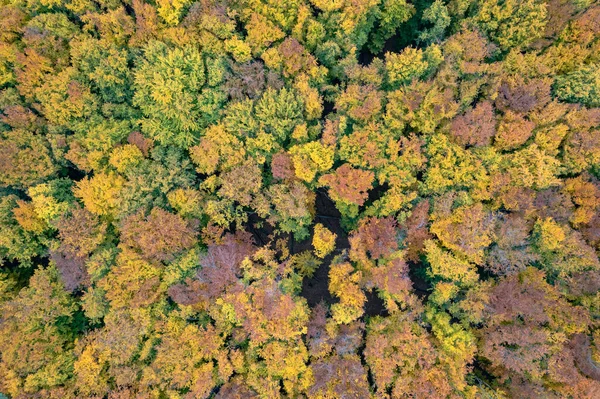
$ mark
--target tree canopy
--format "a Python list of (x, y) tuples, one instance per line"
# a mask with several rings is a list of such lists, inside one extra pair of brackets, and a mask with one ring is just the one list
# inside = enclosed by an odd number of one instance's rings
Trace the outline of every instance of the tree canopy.
[(247, 399), (555, 398), (597, 399), (600, 392), (600, 4), (589, 0), (0, 0), (0, 398), (21, 399)]

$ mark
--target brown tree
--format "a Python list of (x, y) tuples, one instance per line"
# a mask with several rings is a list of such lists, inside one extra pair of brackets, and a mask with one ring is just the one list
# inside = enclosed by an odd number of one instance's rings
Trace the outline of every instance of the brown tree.
[(84, 208), (77, 207), (71, 211), (70, 215), (63, 215), (56, 224), (59, 233), (60, 245), (60, 252), (71, 257), (85, 257), (95, 250), (102, 242), (106, 237), (107, 227), (106, 223), (101, 222), (98, 217)]
[(344, 202), (357, 205), (362, 206), (368, 197), (368, 190), (372, 188), (372, 183), (374, 179), (374, 172), (353, 168), (350, 164), (347, 163), (336, 169), (335, 173), (325, 175), (320, 178), (319, 183), (330, 187), (330, 194), (333, 200), (337, 202)]
[(469, 109), (466, 113), (455, 118), (451, 125), (451, 134), (460, 145), (467, 146), (482, 146), (489, 145), (496, 130), (496, 124), (493, 106), (489, 101), (484, 101)]
[(134, 249), (144, 257), (149, 260), (166, 261), (172, 260), (177, 253), (193, 246), (197, 242), (195, 229), (178, 215), (170, 213), (160, 208), (153, 208), (149, 215), (145, 216), (143, 211), (128, 217), (122, 222), (121, 233), (121, 243)]
[(363, 219), (360, 223), (356, 231), (351, 235), (350, 240), (351, 249), (350, 252), (350, 258), (355, 261), (361, 261), (369, 258), (376, 259), (383, 258), (390, 255), (398, 249), (397, 234), (397, 224), (394, 218), (390, 217), (382, 218), (373, 218)]
[(405, 240), (407, 249), (406, 258), (408, 261), (419, 262), (419, 257), (423, 252), (425, 241), (432, 238), (432, 236), (429, 232), (428, 223), (429, 225), (429, 214), (430, 206), (429, 201), (423, 200), (416, 205), (408, 218), (404, 227), (406, 231), (406, 236)]

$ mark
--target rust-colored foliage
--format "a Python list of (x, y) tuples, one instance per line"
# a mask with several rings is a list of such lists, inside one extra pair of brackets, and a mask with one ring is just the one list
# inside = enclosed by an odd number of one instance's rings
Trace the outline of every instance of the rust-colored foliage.
[(297, 75), (300, 71), (307, 71), (312, 67), (316, 66), (316, 61), (313, 56), (308, 53), (302, 45), (294, 38), (289, 37), (282, 42), (278, 47), (280, 53), (284, 63), (284, 75), (288, 77)]
[(330, 187), (330, 194), (334, 200), (362, 206), (368, 197), (368, 190), (372, 188), (372, 183), (374, 179), (373, 172), (354, 168), (350, 165), (345, 163), (332, 174), (328, 174), (321, 177), (320, 182)]
[(295, 173), (293, 164), (291, 156), (287, 153), (283, 152), (278, 153), (273, 155), (271, 166), (272, 173), (274, 178), (281, 179), (291, 179), (295, 177)]
[(418, 203), (412, 211), (406, 222), (406, 236), (405, 240), (407, 248), (406, 259), (414, 262), (418, 262), (419, 258), (423, 251), (424, 246), (424, 242), (432, 237), (428, 229), (430, 204), (426, 200)]
[(401, 320), (394, 318), (379, 318), (370, 323), (366, 341), (365, 358), (372, 371), (374, 379), (379, 391), (391, 390), (393, 397), (420, 397), (424, 395), (433, 398), (445, 398), (453, 392), (448, 377), (438, 363), (437, 359), (438, 353), (432, 342), (431, 338), (425, 330), (409, 320)]
[(259, 397), (253, 390), (244, 383), (242, 378), (238, 377), (233, 377), (232, 379), (221, 387), (220, 387), (219, 391), (215, 397), (215, 399), (255, 399)]
[(511, 110), (521, 114), (525, 114), (531, 111), (537, 107), (541, 107), (550, 101), (550, 86), (548, 82), (540, 80), (535, 80), (526, 84), (521, 82), (516, 84), (504, 82), (500, 87), (498, 91), (498, 97), (496, 100), (496, 106), (502, 110)]
[(521, 115), (508, 111), (500, 121), (497, 133), (494, 140), (494, 145), (501, 150), (510, 150), (518, 147), (525, 143), (531, 136), (535, 123), (524, 119)]
[(140, 253), (140, 255), (149, 260), (164, 261), (172, 260), (178, 253), (193, 246), (196, 242), (196, 231), (190, 225), (179, 216), (168, 212), (160, 208), (153, 208), (149, 215), (145, 216), (143, 211), (125, 218), (122, 225), (121, 243), (134, 249)]
[(375, 259), (383, 258), (390, 255), (398, 249), (397, 235), (396, 230), (397, 223), (391, 216), (384, 218), (371, 218), (363, 220), (356, 231), (350, 238), (351, 249), (350, 255), (353, 260), (359, 261), (368, 257)]
[(135, 131), (129, 134), (127, 139), (128, 143), (136, 146), (144, 155), (144, 156), (148, 156), (149, 152), (153, 147), (154, 143), (152, 139), (144, 137), (139, 131)]
[(95, 250), (98, 246), (105, 238), (107, 228), (106, 224), (101, 222), (96, 215), (94, 215), (84, 208), (74, 208), (69, 216), (63, 216), (57, 223), (60, 241), (60, 251), (68, 256), (73, 258), (77, 257), (81, 258), (85, 257)]
[(537, 255), (530, 249), (530, 235), (532, 228), (531, 224), (518, 214), (511, 214), (503, 217), (500, 217), (496, 223), (495, 237), (497, 238), (495, 244), (490, 250), (485, 267), (494, 273), (500, 275), (504, 275), (517, 273), (525, 269), (529, 265), (538, 259)]
[[(493, 372), (504, 378), (513, 376), (536, 382), (545, 376), (564, 384), (561, 377), (552, 370), (553, 362), (573, 362), (561, 358), (560, 352), (568, 349), (567, 342), (554, 342), (549, 338), (552, 333), (572, 334), (586, 331), (590, 322), (589, 315), (583, 307), (570, 305), (555, 288), (546, 283), (543, 272), (529, 268), (519, 274), (503, 279), (491, 292), (486, 326), (482, 331), (482, 355), (491, 360)], [(543, 361), (550, 358), (550, 364)]]
[(589, 336), (582, 334), (576, 334), (571, 340), (570, 344), (575, 363), (581, 372), (588, 377), (597, 381), (600, 381), (600, 366), (592, 359)]
[(496, 127), (496, 123), (493, 106), (489, 101), (478, 103), (474, 108), (469, 109), (466, 113), (455, 118), (451, 126), (451, 133), (458, 143), (465, 146), (484, 146), (490, 144), (491, 140), (495, 133)]
[(252, 255), (255, 250), (250, 233), (239, 232), (234, 235), (227, 233), (220, 243), (214, 243), (209, 245), (206, 255), (201, 258), (200, 263), (202, 267), (198, 274), (198, 279), (204, 283), (204, 294), (210, 299), (214, 299), (221, 295), (228, 286), (236, 283), (240, 273), (241, 262), (247, 257)]
[(356, 355), (349, 355), (343, 356), (335, 355), (329, 358), (318, 360), (311, 365), (312, 372), (315, 377), (315, 381), (309, 390), (309, 394), (315, 397), (350, 397), (363, 398), (369, 396), (369, 388), (367, 380), (367, 372), (361, 363), (360, 358)]

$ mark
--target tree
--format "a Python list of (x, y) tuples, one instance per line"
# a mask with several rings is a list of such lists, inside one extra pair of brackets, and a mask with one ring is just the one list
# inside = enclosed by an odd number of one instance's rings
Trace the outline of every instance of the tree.
[(372, 372), (377, 388), (377, 392), (384, 392), (390, 390), (392, 397), (405, 397), (426, 395), (436, 398), (445, 398), (452, 394), (453, 388), (451, 384), (455, 383), (445, 371), (441, 362), (441, 355), (434, 345), (432, 339), (426, 331), (409, 318), (400, 314), (391, 318), (376, 317), (368, 324), (365, 353), (365, 358)]
[(188, 146), (197, 143), (200, 131), (217, 118), (224, 95), (216, 90), (205, 87), (209, 77), (205, 71), (205, 63), (202, 55), (195, 46), (189, 45), (182, 48), (171, 48), (165, 43), (155, 41), (149, 43), (144, 52), (144, 57), (135, 72), (133, 104), (140, 107), (145, 117), (142, 121), (142, 130), (152, 138), (164, 144), (173, 144), (181, 146)]
[(375, 176), (373, 172), (354, 168), (346, 163), (335, 170), (335, 173), (324, 175), (319, 179), (319, 183), (330, 187), (330, 194), (333, 200), (337, 202), (362, 206), (368, 197), (368, 191), (371, 187)]
[(235, 63), (230, 64), (231, 72), (227, 77), (224, 85), (230, 97), (235, 101), (241, 101), (247, 98), (254, 99), (258, 98), (269, 86), (275, 90), (280, 89), (283, 83), (275, 72), (267, 70), (262, 63), (256, 61), (252, 61), (241, 64)]
[(56, 224), (59, 233), (60, 243), (60, 252), (66, 254), (71, 257), (77, 257), (81, 258), (85, 257), (95, 250), (106, 238), (107, 228), (107, 224), (100, 221), (97, 216), (93, 214), (84, 208), (76, 208), (72, 210), (70, 215), (63, 214)]
[(525, 119), (521, 116), (508, 110), (501, 120), (498, 127), (498, 131), (494, 139), (494, 145), (501, 150), (512, 150), (522, 145), (531, 137), (535, 124), (532, 122)]
[(18, 396), (24, 392), (30, 394), (65, 384), (71, 376), (74, 359), (72, 350), (74, 335), (78, 333), (74, 327), (77, 306), (59, 281), (57, 270), (53, 266), (46, 269), (39, 268), (32, 276), (29, 287), (24, 289), (12, 300), (2, 303), (1, 307), (4, 321), (0, 327), (0, 348), (2, 352), (0, 367), (3, 383), (1, 389), (11, 395)]
[(274, 178), (279, 179), (291, 179), (295, 176), (295, 172), (293, 164), (292, 157), (288, 153), (284, 152), (279, 152), (274, 154), (272, 159), (271, 166), (271, 172)]
[(334, 156), (334, 149), (329, 146), (325, 146), (321, 142), (315, 141), (304, 144), (291, 147), (290, 152), (296, 176), (301, 179), (309, 183), (313, 182), (317, 175), (328, 170), (333, 166)]
[(119, 195), (125, 183), (125, 179), (113, 172), (97, 174), (91, 178), (86, 178), (78, 182), (74, 190), (74, 195), (82, 200), (85, 207), (92, 213), (101, 216), (105, 216), (109, 217), (113, 216), (119, 206)]
[(309, 393), (312, 397), (321, 399), (347, 396), (354, 397), (368, 397), (370, 394), (366, 371), (357, 355), (348, 355), (344, 356), (333, 356), (330, 358), (317, 361), (311, 365), (312, 372), (315, 377), (315, 383), (309, 388)]
[(58, 169), (53, 160), (47, 141), (43, 137), (22, 129), (16, 129), (8, 132), (0, 133), (0, 184), (3, 186), (14, 186), (18, 188), (24, 188), (43, 181), (55, 174)]
[(206, 255), (202, 257), (200, 261), (202, 268), (197, 274), (199, 281), (204, 283), (203, 291), (200, 295), (205, 296), (210, 300), (213, 300), (219, 297), (228, 287), (236, 284), (238, 279), (241, 275), (241, 262), (254, 253), (256, 249), (250, 236), (246, 233), (239, 232), (235, 235), (227, 234), (220, 243), (213, 243), (209, 244)]
[[(504, 378), (519, 378), (534, 384), (538, 384), (542, 390), (561, 392), (568, 391), (572, 382), (582, 378), (573, 366), (573, 358), (568, 356), (568, 339), (554, 341), (549, 337), (560, 335), (566, 337), (587, 330), (590, 316), (582, 307), (570, 305), (555, 288), (547, 284), (543, 272), (529, 267), (519, 274), (501, 280), (491, 293), (489, 309), (486, 313), (486, 325), (482, 332), (482, 347), (481, 354), (491, 361), (490, 371)], [(567, 384), (557, 370), (564, 367), (572, 369), (571, 378)]]
[(25, 0), (0, 0), (0, 396), (17, 399), (368, 398), (594, 398), (598, 396), (600, 290), (600, 106), (598, 102), (600, 7), (591, 0), (427, 0), (410, 3), (405, 0)]
[(335, 248), (335, 242), (337, 235), (326, 228), (321, 224), (319, 223), (314, 226), (314, 233), (312, 242), (314, 249), (315, 254), (320, 258), (323, 258), (333, 251)]
[(428, 71), (429, 67), (422, 50), (408, 47), (398, 54), (394, 53), (386, 53), (386, 62), (387, 78), (389, 85), (395, 88), (408, 84), (414, 79), (418, 79), (424, 75)]
[(457, 284), (469, 286), (474, 285), (478, 280), (477, 272), (473, 264), (458, 257), (452, 255), (452, 253), (445, 251), (433, 241), (430, 240), (425, 243), (426, 258), (430, 266), (428, 272), (432, 277), (445, 280)]
[(445, 36), (445, 30), (451, 25), (451, 17), (447, 6), (442, 1), (436, 0), (423, 12), (423, 19), (433, 25), (433, 26), (422, 31), (419, 36), (419, 39), (427, 43), (438, 42)]
[(60, 253), (52, 253), (51, 258), (60, 274), (62, 283), (67, 291), (73, 292), (80, 288), (90, 285), (90, 279), (85, 266), (84, 259), (77, 257), (66, 256)]
[(298, 182), (293, 182), (289, 184), (275, 184), (268, 188), (268, 196), (273, 207), (273, 212), (269, 215), (269, 220), (274, 223), (278, 223), (279, 228), (283, 231), (294, 233), (295, 238), (300, 239), (308, 236), (308, 227), (312, 221), (315, 198), (315, 194), (306, 188), (306, 186)]
[(375, 260), (389, 256), (395, 252), (398, 248), (398, 243), (396, 237), (396, 221), (390, 217), (384, 218), (368, 218), (361, 221), (357, 230), (350, 238), (351, 249), (350, 253), (350, 257), (353, 261), (369, 263), (368, 258)]
[(236, 201), (244, 206), (250, 206), (256, 196), (260, 193), (262, 186), (262, 176), (260, 168), (254, 162), (249, 162), (236, 167), (231, 170), (221, 175), (222, 181), (222, 185), (218, 192), (218, 194)]
[(295, 127), (302, 123), (302, 114), (304, 105), (301, 99), (294, 90), (282, 89), (278, 91), (268, 88), (263, 94), (261, 98), (255, 103), (255, 114), (261, 128), (267, 133), (273, 136), (277, 142), (283, 142), (292, 132)]
[(187, 397), (207, 398), (219, 380), (212, 375), (217, 375), (213, 361), (224, 355), (223, 340), (211, 325), (203, 328), (185, 323), (183, 319), (174, 317), (159, 324), (157, 329), (160, 337), (160, 343), (156, 348), (156, 353), (149, 367), (145, 368), (141, 383), (170, 390), (180, 391), (185, 390), (189, 393)]
[(600, 191), (597, 185), (589, 181), (587, 176), (581, 175), (580, 176), (566, 180), (564, 189), (569, 193), (573, 202), (577, 207), (570, 219), (571, 224), (576, 227), (582, 224), (588, 224), (594, 216), (594, 212), (599, 207)]
[(496, 125), (493, 107), (489, 101), (478, 103), (474, 108), (470, 108), (464, 115), (460, 115), (453, 120), (451, 127), (451, 133), (458, 143), (464, 146), (482, 146), (489, 145), (496, 131)]
[(600, 75), (600, 66), (592, 64), (583, 66), (580, 68), (567, 74), (557, 77), (554, 88), (554, 93), (560, 100), (572, 103), (580, 103), (590, 107), (596, 107), (600, 106)]
[(102, 99), (106, 102), (111, 102), (120, 103), (131, 99), (133, 75), (128, 65), (132, 57), (127, 50), (105, 40), (86, 39), (72, 43), (71, 48), (72, 63), (82, 76), (99, 92)]
[(359, 285), (362, 275), (361, 271), (355, 271), (353, 266), (347, 262), (332, 262), (329, 273), (329, 291), (335, 296), (339, 298), (339, 302), (332, 305), (331, 308), (333, 320), (339, 324), (347, 324), (359, 318), (364, 312), (363, 308), (366, 301), (366, 297)]
[(464, 188), (472, 191), (474, 195), (478, 196), (485, 197), (489, 180), (488, 172), (481, 160), (472, 152), (466, 150), (450, 141), (446, 135), (436, 134), (430, 138), (429, 142), (426, 149), (426, 155), (430, 163), (424, 179), (425, 192), (441, 194), (455, 188)]
[(504, 52), (505, 51), (515, 48), (519, 49), (530, 44), (536, 39), (542, 36), (547, 22), (547, 11), (546, 4), (532, 0), (513, 0), (506, 2), (499, 2), (495, 0), (488, 1), (484, 0), (477, 3), (478, 8), (477, 13), (474, 17), (474, 22), (496, 42)]
[(218, 170), (227, 170), (240, 163), (245, 157), (246, 151), (244, 148), (243, 142), (234, 135), (229, 133), (225, 130), (223, 125), (213, 125), (206, 130), (204, 135), (200, 140), (199, 144), (190, 148), (190, 157), (196, 166), (196, 172), (204, 174), (211, 174)]
[(432, 216), (431, 232), (435, 234), (440, 240), (443, 245), (469, 260), (477, 264), (482, 264), (484, 259), (484, 249), (488, 247), (492, 241), (491, 231), (493, 216), (485, 210), (481, 203), (477, 203), (471, 206), (463, 206), (456, 209), (445, 215), (435, 212)]
[(36, 89), (36, 98), (40, 103), (42, 112), (49, 122), (56, 125), (71, 128), (75, 128), (77, 124), (90, 117), (97, 112), (98, 104), (98, 97), (92, 93), (89, 87), (76, 79), (77, 72), (74, 67), (69, 67), (47, 80), (43, 85)]
[(428, 228), (430, 204), (425, 199), (417, 204), (412, 211), (406, 222), (406, 233), (407, 259), (414, 262), (418, 262), (419, 258), (419, 255), (423, 253), (425, 242), (432, 237)]
[(540, 258), (531, 247), (531, 224), (518, 214), (509, 214), (511, 215), (501, 216), (497, 221), (495, 233), (496, 240), (488, 255), (487, 261), (484, 267), (499, 275), (509, 275), (520, 272)]
[(371, 121), (375, 120), (380, 116), (382, 109), (383, 94), (374, 85), (366, 85), (364, 86), (353, 84), (347, 87), (336, 102), (336, 106), (339, 111), (347, 115), (359, 124), (366, 124)]
[(45, 228), (45, 224), (37, 216), (34, 210), (28, 207), (31, 217), (33, 223), (24, 223), (19, 211), (22, 207), (17, 208), (19, 199), (14, 195), (5, 195), (0, 198), (0, 260), (3, 265), (5, 261), (16, 261), (23, 266), (32, 266), (32, 259), (45, 253), (47, 249), (44, 243), (43, 237), (38, 237), (37, 233), (42, 232)]
[(540, 255), (542, 265), (546, 268), (551, 278), (563, 278), (574, 273), (586, 270), (598, 270), (600, 267), (600, 263), (594, 249), (587, 245), (579, 232), (573, 230), (567, 226), (562, 226), (557, 223), (551, 218), (539, 219), (534, 227), (533, 238), (534, 244)]
[(399, 27), (413, 16), (415, 12), (414, 6), (403, 0), (384, 0), (379, 6), (379, 12), (377, 16), (377, 21), (378, 27), (370, 32), (369, 48), (374, 53), (381, 50), (388, 39), (393, 36)]
[(134, 215), (130, 216), (123, 221), (121, 229), (121, 241), (122, 245), (129, 247), (140, 254), (144, 258), (149, 260), (164, 261), (172, 260), (178, 253), (193, 246), (196, 242), (196, 231), (185, 221), (179, 216), (168, 212), (159, 208), (153, 208), (151, 212), (146, 216), (141, 212)]

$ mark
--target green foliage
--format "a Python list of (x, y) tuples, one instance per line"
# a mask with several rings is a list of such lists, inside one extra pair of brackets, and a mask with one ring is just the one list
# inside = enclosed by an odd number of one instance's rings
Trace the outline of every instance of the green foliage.
[(393, 36), (400, 27), (414, 15), (415, 11), (415, 7), (404, 0), (383, 0), (381, 6), (381, 10), (378, 16), (378, 27), (376, 30), (372, 31), (369, 44), (370, 50), (374, 53), (381, 51), (384, 45), (386, 40)]
[(433, 25), (431, 27), (424, 30), (419, 36), (420, 40), (426, 43), (433, 43), (438, 42), (444, 37), (446, 29), (451, 25), (451, 19), (448, 8), (441, 0), (435, 0), (423, 13), (423, 20)]
[(3, 386), (9, 394), (17, 396), (23, 392), (37, 392), (43, 389), (64, 385), (71, 377), (74, 359), (72, 336), (78, 332), (73, 324), (75, 311), (77, 307), (73, 300), (60, 283), (57, 270), (53, 268), (38, 269), (31, 278), (29, 287), (22, 289), (17, 297), (1, 305), (2, 313), (5, 321), (0, 329), (0, 347), (3, 353), (1, 367), (4, 378)]
[(536, 39), (542, 37), (546, 25), (548, 21), (547, 16), (548, 13), (546, 3), (536, 0), (510, 0), (506, 1), (488, 0), (481, 0), (477, 2), (477, 12), (474, 18), (475, 24), (488, 34), (491, 39), (498, 44), (501, 49), (505, 51), (515, 48), (519, 49), (529, 45)]
[(580, 103), (590, 107), (600, 107), (600, 65), (587, 65), (565, 75), (557, 77), (554, 90), (555, 94), (560, 100), (572, 103)]
[(303, 104), (298, 94), (292, 90), (283, 89), (280, 91), (269, 89), (264, 94), (255, 104), (255, 116), (261, 129), (273, 136), (275, 140), (281, 142), (287, 139), (295, 127), (302, 123)]
[(23, 227), (15, 217), (14, 210), (17, 206), (19, 199), (14, 195), (4, 195), (0, 200), (0, 258), (3, 264), (6, 260), (19, 262), (22, 266), (30, 266), (33, 258), (37, 256), (42, 255), (45, 251), (44, 245), (37, 236), (36, 229), (31, 230)]
[(133, 105), (139, 106), (144, 115), (141, 122), (144, 133), (163, 144), (172, 144), (184, 147), (194, 144), (198, 140), (201, 130), (217, 119), (223, 102), (225, 98), (223, 92), (207, 87), (207, 76), (204, 57), (195, 45), (188, 45), (181, 48), (171, 48), (165, 43), (153, 41), (144, 49), (144, 56), (135, 72)]

